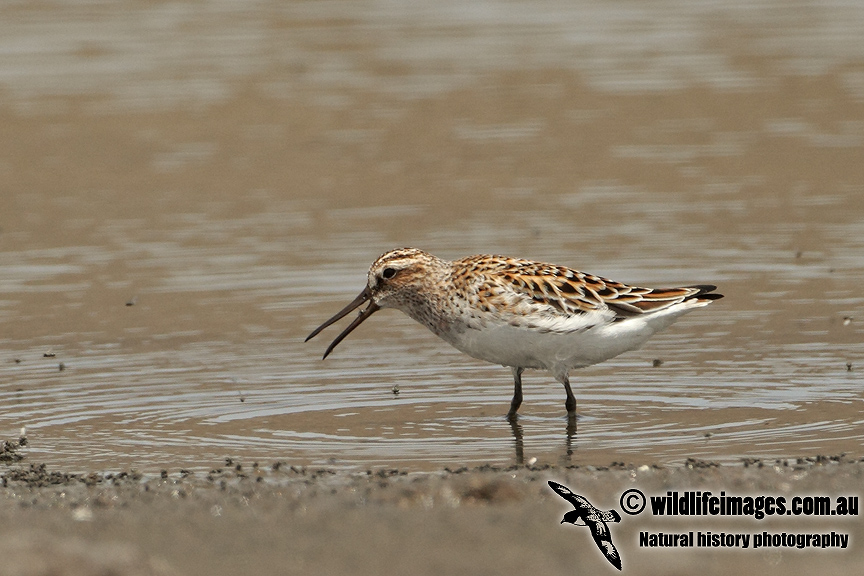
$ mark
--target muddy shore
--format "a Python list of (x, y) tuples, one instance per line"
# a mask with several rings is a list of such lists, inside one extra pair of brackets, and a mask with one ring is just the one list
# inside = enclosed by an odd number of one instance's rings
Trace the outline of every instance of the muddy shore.
[[(770, 462), (750, 461), (731, 466), (690, 459), (682, 468), (614, 463), (607, 467), (481, 467), (420, 474), (385, 468), (354, 474), (273, 463), (226, 461), (205, 474), (166, 470), (160, 474), (144, 475), (136, 472), (71, 474), (21, 462), (3, 466), (0, 499), (0, 575), (156, 574), (162, 575), (279, 574), (491, 574), (536, 572), (546, 574), (615, 573), (593, 544), (586, 529), (558, 523), (570, 507), (546, 486), (551, 478), (588, 497), (599, 509), (620, 509), (619, 494), (634, 487), (652, 496), (672, 491), (707, 490), (743, 495), (857, 495), (864, 479), (864, 462), (837, 455)], [(611, 526), (627, 574), (729, 574), (847, 574), (861, 563), (864, 529), (860, 517), (724, 518), (657, 518), (646, 511)], [(803, 550), (788, 547), (753, 549), (639, 547), (640, 531), (675, 533), (697, 531), (759, 533), (837, 532), (850, 535), (849, 549)]]

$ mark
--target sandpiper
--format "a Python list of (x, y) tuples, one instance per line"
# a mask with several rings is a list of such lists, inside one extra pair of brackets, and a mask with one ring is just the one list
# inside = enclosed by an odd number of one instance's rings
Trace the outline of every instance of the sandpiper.
[(522, 401), (521, 375), (526, 368), (549, 370), (567, 392), (565, 405), (570, 421), (575, 423), (576, 403), (569, 381), (569, 370), (595, 364), (637, 348), (655, 333), (667, 327), (683, 314), (723, 297), (712, 284), (672, 288), (644, 288), (631, 286), (561, 266), (501, 256), (476, 255), (449, 262), (416, 248), (401, 248), (384, 253), (370, 266), (366, 287), (351, 303), (312, 332), (306, 341), (368, 301), (368, 305), (333, 341), (324, 352), (324, 359), (354, 329), (380, 308), (397, 308), (458, 349), (475, 358), (511, 367), (515, 386), (508, 417), (513, 422)]

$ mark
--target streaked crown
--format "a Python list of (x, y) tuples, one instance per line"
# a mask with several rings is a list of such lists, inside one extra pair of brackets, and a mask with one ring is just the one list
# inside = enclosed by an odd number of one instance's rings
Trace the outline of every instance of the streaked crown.
[(405, 304), (417, 298), (418, 289), (434, 284), (450, 273), (449, 263), (433, 255), (415, 248), (401, 248), (384, 253), (370, 267), (367, 282), (376, 303), (383, 307), (403, 308)]

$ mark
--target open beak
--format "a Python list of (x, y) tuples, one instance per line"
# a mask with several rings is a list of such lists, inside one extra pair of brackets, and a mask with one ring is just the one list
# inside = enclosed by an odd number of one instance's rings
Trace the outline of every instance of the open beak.
[(351, 332), (376, 311), (380, 308), (375, 302), (371, 300), (372, 295), (368, 285), (352, 302), (331, 318), (318, 327), (307, 337), (305, 341), (309, 341), (327, 327), (336, 322), (357, 308), (361, 306), (364, 302), (369, 301), (369, 305), (363, 310), (359, 314), (347, 327), (343, 332), (339, 334), (327, 348), (322, 359), (325, 359), (340, 342)]

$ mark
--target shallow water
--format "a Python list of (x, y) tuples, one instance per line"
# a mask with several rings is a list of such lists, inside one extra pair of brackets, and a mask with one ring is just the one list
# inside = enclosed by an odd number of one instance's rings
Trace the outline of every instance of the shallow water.
[[(612, 461), (678, 463), (689, 457), (724, 460), (860, 453), (864, 434), (864, 301), (860, 289), (864, 255), (864, 9), (837, 2), (776, 13), (779, 3), (611, 3), (432, 3), (421, 8), (387, 3), (262, 3), (242, 12), (230, 1), (197, 7), (180, 3), (14, 9), (0, 35), (0, 171), (3, 175), (0, 237), (0, 433), (11, 440), (26, 426), (28, 459), (75, 471), (214, 467), (226, 458), (352, 469), (387, 467), (423, 469), (518, 461), (605, 465)], [(377, 313), (322, 362), (320, 357), (337, 326), (307, 344), (304, 336), (361, 291), (370, 262), (389, 248), (415, 245), (447, 258), (490, 252), (551, 261), (631, 283), (650, 285), (716, 283), (727, 298), (689, 315), (638, 351), (572, 374), (580, 415), (576, 437), (567, 435), (561, 387), (547, 373), (527, 372), (519, 430), (504, 419), (512, 390), (510, 371), (466, 358), (394, 310)]]

